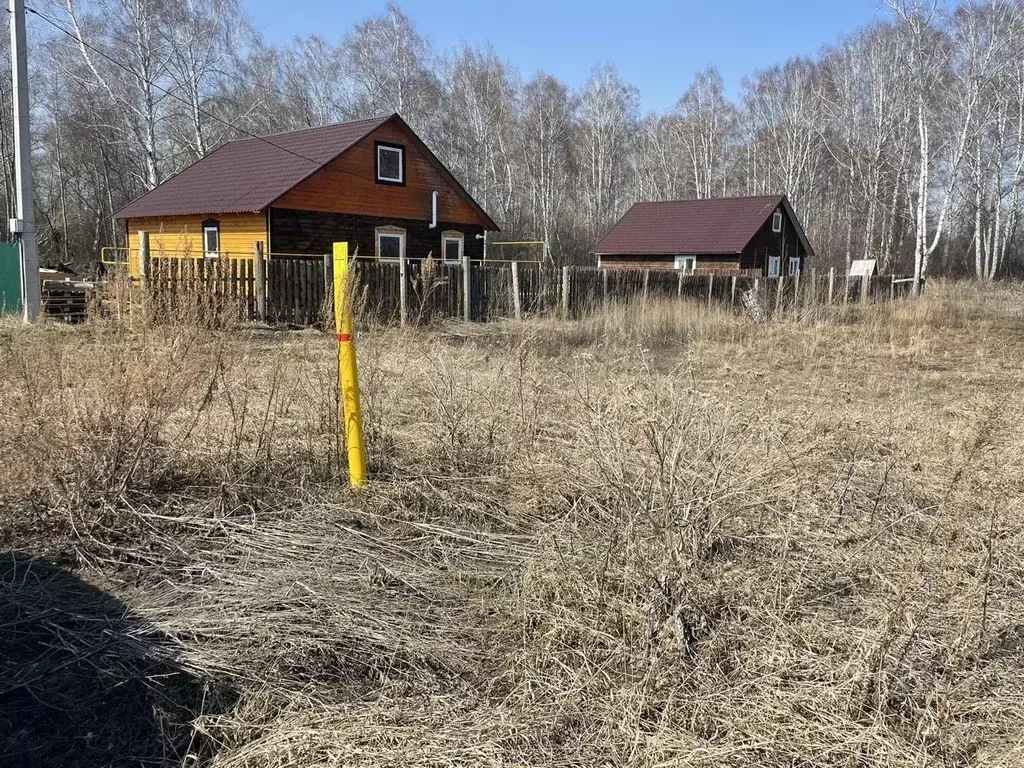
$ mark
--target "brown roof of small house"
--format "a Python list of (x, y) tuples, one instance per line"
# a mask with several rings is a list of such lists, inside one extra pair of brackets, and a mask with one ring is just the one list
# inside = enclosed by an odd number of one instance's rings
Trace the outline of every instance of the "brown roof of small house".
[(161, 216), (259, 212), (345, 152), (382, 125), (393, 120), (399, 121), (448, 180), (492, 226), (495, 231), (498, 227), (440, 161), (397, 114), (378, 117), (228, 142), (117, 211), (113, 218), (157, 217)]
[(591, 250), (597, 254), (647, 255), (672, 254), (733, 254), (742, 252), (767, 219), (785, 199), (781, 195), (636, 203)]

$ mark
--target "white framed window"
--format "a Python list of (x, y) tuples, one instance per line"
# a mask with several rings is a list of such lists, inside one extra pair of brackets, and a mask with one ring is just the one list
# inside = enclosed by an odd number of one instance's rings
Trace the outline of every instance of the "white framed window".
[(782, 231), (783, 223), (783, 214), (780, 212), (775, 212), (773, 216), (772, 229), (773, 233), (779, 233)]
[(697, 257), (694, 255), (676, 255), (674, 261), (674, 269), (686, 273), (692, 274), (696, 268)]
[(405, 170), (404, 147), (398, 145), (376, 142), (376, 179), (378, 183), (397, 184), (405, 184)]
[(451, 263), (461, 263), (464, 252), (464, 237), (462, 233), (455, 231), (447, 231), (442, 234), (442, 257), (444, 262)]
[(220, 254), (219, 223), (212, 220), (203, 221), (203, 247), (204, 257), (209, 258), (218, 258)]
[(791, 276), (794, 275), (799, 274), (801, 270), (801, 259), (798, 257), (790, 257), (788, 260), (788, 270), (787, 274)]
[(778, 256), (768, 256), (767, 277), (771, 278), (780, 276), (781, 264), (781, 258)]
[(390, 227), (376, 228), (376, 256), (379, 261), (392, 262), (398, 262), (405, 253), (406, 243), (406, 234), (404, 229)]

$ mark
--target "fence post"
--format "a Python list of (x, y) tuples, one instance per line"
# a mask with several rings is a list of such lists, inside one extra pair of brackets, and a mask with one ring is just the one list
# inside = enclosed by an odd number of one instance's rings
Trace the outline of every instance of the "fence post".
[(795, 309), (802, 305), (800, 292), (801, 280), (801, 273), (798, 271), (793, 274), (794, 280), (793, 279), (794, 293), (794, 300), (793, 305)]
[(602, 271), (602, 305), (606, 307), (608, 303), (608, 272), (606, 267)]
[(401, 248), (399, 256), (399, 272), (400, 288), (399, 292), (400, 302), (400, 327), (406, 327), (408, 319), (408, 303), (407, 280), (407, 261), (404, 248)]
[(735, 302), (737, 283), (737, 276), (734, 274), (731, 278), (730, 299), (730, 305), (734, 306)]
[(522, 321), (522, 313), (518, 261), (512, 261), (511, 266), (511, 277), (514, 313), (516, 321)]
[(895, 290), (896, 278), (893, 274), (890, 281), (889, 298), (890, 302), (893, 302), (895, 299)]
[(832, 305), (834, 298), (835, 276), (835, 268), (830, 266), (828, 278), (828, 304)]
[(713, 274), (709, 274), (708, 291), (707, 298), (708, 306), (710, 307), (712, 303), (712, 296), (714, 276)]
[(570, 267), (566, 265), (562, 267), (562, 303), (563, 315), (567, 320), (569, 317), (570, 303)]
[(264, 256), (264, 244), (260, 241), (256, 241), (254, 247), (254, 282), (256, 301), (256, 320), (263, 323), (266, 319), (266, 274)]
[(139, 248), (138, 259), (139, 279), (144, 282), (147, 280), (150, 260), (150, 243), (148, 231), (141, 230), (138, 232)]
[(870, 284), (870, 279), (867, 275), (861, 276), (860, 296), (861, 302), (866, 302), (868, 299)]
[(848, 270), (845, 279), (845, 287), (843, 299), (843, 303), (844, 305), (848, 304), (849, 300), (850, 278)]
[(682, 298), (683, 290), (683, 274), (681, 271), (677, 273), (677, 298)]
[(649, 275), (649, 270), (644, 269), (643, 274), (643, 301), (646, 305), (648, 297)]
[(812, 306), (816, 305), (817, 296), (816, 279), (816, 268), (812, 267), (810, 270), (810, 303)]
[(472, 318), (471, 307), (471, 276), (470, 272), (471, 266), (470, 257), (467, 249), (464, 248), (462, 261), (463, 273), (462, 277), (463, 281), (463, 318), (465, 322), (470, 322)]
[(775, 278), (776, 292), (775, 311), (776, 317), (781, 313), (784, 284), (785, 277), (781, 276)]

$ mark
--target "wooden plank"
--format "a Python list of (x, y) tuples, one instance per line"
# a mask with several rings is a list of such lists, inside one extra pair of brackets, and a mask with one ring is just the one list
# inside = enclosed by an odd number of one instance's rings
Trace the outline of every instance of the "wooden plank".
[(137, 233), (138, 243), (138, 262), (139, 278), (143, 281), (148, 280), (150, 268), (150, 237), (148, 231), (142, 230)]
[(256, 310), (256, 319), (260, 322), (265, 322), (267, 314), (266, 298), (266, 266), (264, 258), (264, 246), (262, 241), (256, 241), (254, 247), (254, 257), (253, 261), (254, 283)]
[(323, 315), (324, 329), (329, 330), (333, 325), (333, 304), (331, 297), (333, 288), (332, 283), (332, 258), (331, 254), (324, 254), (322, 258), (322, 266), (323, 276), (321, 304)]
[(522, 321), (522, 304), (520, 291), (519, 261), (513, 261), (511, 265), (511, 286), (514, 312), (514, 316), (517, 321)]
[(406, 327), (408, 322), (408, 318), (407, 259), (403, 248), (399, 258), (399, 302), (400, 306), (399, 313), (401, 327)]
[(561, 288), (562, 310), (562, 314), (564, 318), (568, 319), (570, 310), (570, 267), (566, 265), (562, 267), (562, 281)]

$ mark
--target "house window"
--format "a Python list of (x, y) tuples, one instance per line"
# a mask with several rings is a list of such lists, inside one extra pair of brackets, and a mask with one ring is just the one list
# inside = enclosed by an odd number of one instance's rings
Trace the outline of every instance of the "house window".
[(774, 212), (773, 218), (772, 229), (774, 233), (778, 233), (782, 232), (783, 222), (783, 214), (780, 212)]
[(798, 257), (790, 257), (788, 261), (788, 275), (796, 275), (800, 273), (801, 269), (801, 259)]
[(405, 184), (404, 146), (376, 142), (376, 179), (378, 183), (397, 184)]
[(679, 255), (675, 257), (674, 264), (674, 269), (686, 273), (693, 273), (696, 268), (696, 255)]
[(767, 277), (772, 278), (776, 278), (780, 276), (781, 258), (778, 256), (770, 256), (768, 259)]
[(202, 223), (203, 239), (203, 250), (205, 258), (218, 258), (220, 254), (219, 223), (215, 220), (207, 220)]
[(404, 230), (391, 227), (384, 227), (376, 229), (376, 254), (379, 261), (398, 262), (405, 253), (405, 241), (406, 235)]
[(443, 261), (451, 263), (459, 263), (462, 261), (464, 249), (464, 237), (462, 233), (455, 231), (451, 231), (442, 233), (442, 247)]

